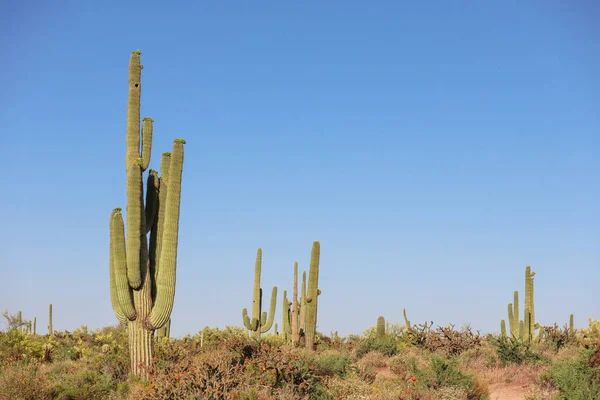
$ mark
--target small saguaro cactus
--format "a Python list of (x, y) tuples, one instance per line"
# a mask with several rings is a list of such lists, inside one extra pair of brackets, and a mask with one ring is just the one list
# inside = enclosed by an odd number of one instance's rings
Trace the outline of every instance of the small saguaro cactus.
[(283, 291), (282, 314), (282, 331), (283, 337), (286, 342), (291, 335), (291, 314), (290, 307), (291, 303), (289, 301), (287, 297), (287, 290)]
[(306, 271), (303, 271), (302, 278), (301, 291), (299, 303), (299, 326), (300, 334), (304, 335), (306, 328), (306, 290), (307, 292), (306, 283), (306, 277), (307, 279)]
[(320, 245), (319, 241), (314, 241), (312, 248), (309, 272), (307, 296), (306, 299), (306, 315), (305, 338), (305, 344), (307, 349), (314, 351), (316, 334), (318, 301), (318, 297), (321, 293), (321, 291), (318, 287), (320, 252)]
[(33, 335), (36, 335), (37, 319), (38, 318), (34, 317), (33, 326)]
[(506, 338), (507, 336), (506, 325), (505, 320), (501, 320), (501, 336), (502, 338)]
[(24, 330), (23, 327), (22, 312), (20, 311), (18, 311), (17, 321), (18, 323), (18, 328), (19, 332), (23, 333)]
[(160, 164), (161, 176), (154, 170), (148, 171), (146, 197), (144, 203), (143, 173), (149, 167), (153, 132), (153, 120), (147, 116), (140, 124), (141, 73), (140, 50), (131, 53), (129, 64), (125, 168), (126, 174), (127, 213), (126, 218), (127, 233), (120, 208), (115, 208), (110, 215), (110, 251), (109, 260), (110, 294), (112, 306), (118, 321), (128, 326), (129, 347), (131, 371), (136, 376), (147, 377), (152, 361), (154, 331), (163, 327), (168, 323), (174, 303), (182, 176), (184, 156), (184, 139), (174, 139), (171, 153), (163, 153)]
[(376, 335), (377, 339), (381, 339), (385, 338), (386, 332), (386, 328), (385, 319), (383, 316), (379, 316), (377, 320), (376, 333)]
[(569, 323), (569, 332), (572, 333), (575, 331), (574, 324), (574, 314), (570, 314)]
[(261, 333), (267, 333), (273, 324), (275, 313), (277, 297), (277, 287), (273, 286), (269, 313), (265, 312), (262, 312), (262, 290), (260, 286), (262, 263), (262, 250), (260, 247), (257, 251), (255, 266), (255, 271), (253, 292), (252, 315), (252, 319), (250, 319), (246, 307), (242, 311), (242, 316), (245, 327), (252, 332), (252, 336), (256, 338), (260, 338)]
[(298, 262), (294, 262), (294, 267), (293, 293), (292, 303), (291, 316), (291, 327), (292, 345), (296, 346), (298, 344), (300, 336), (299, 317), (299, 312), (298, 289)]
[(52, 316), (52, 304), (49, 304), (49, 314), (48, 331), (48, 335), (53, 335), (53, 331)]
[(407, 314), (406, 309), (403, 309), (403, 314), (405, 322), (406, 329), (409, 331), (413, 328), (412, 327), (410, 320), (407, 318)]

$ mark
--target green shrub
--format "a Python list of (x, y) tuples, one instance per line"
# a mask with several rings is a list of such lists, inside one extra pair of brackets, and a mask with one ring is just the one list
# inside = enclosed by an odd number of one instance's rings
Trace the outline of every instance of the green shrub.
[(317, 374), (321, 376), (337, 376), (343, 378), (347, 373), (352, 362), (351, 356), (347, 354), (345, 355), (338, 351), (330, 350), (322, 353), (315, 358), (315, 364), (317, 368)]
[(576, 360), (568, 360), (557, 362), (547, 371), (540, 376), (540, 382), (549, 384), (559, 390), (558, 400), (581, 400), (600, 399), (600, 367), (593, 368), (590, 364), (589, 360), (593, 352), (586, 350), (582, 350), (579, 356)]
[(521, 364), (527, 362), (533, 363), (540, 362), (550, 362), (540, 354), (531, 351), (530, 345), (517, 338), (505, 337), (500, 336), (500, 337), (494, 339), (492, 343), (496, 346), (497, 354), (501, 363), (504, 367), (510, 364)]

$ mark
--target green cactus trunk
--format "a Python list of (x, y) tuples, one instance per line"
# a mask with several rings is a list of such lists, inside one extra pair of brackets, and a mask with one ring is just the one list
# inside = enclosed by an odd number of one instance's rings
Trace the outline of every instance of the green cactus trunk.
[(574, 314), (570, 314), (569, 323), (569, 331), (571, 334), (574, 333), (575, 330), (574, 325)]
[(52, 314), (52, 304), (49, 304), (49, 314), (48, 331), (48, 335), (53, 335), (53, 331)]
[(403, 315), (405, 323), (405, 326), (408, 332), (409, 331), (413, 328), (412, 327), (410, 320), (407, 318), (407, 314), (406, 309), (403, 309)]
[(292, 334), (292, 329), (291, 327), (292, 323), (290, 307), (291, 303), (289, 301), (287, 297), (287, 290), (283, 291), (282, 315), (282, 331), (283, 337), (286, 341), (290, 339)]
[(314, 350), (315, 346), (317, 319), (318, 297), (321, 293), (320, 289), (318, 289), (319, 267), (320, 253), (320, 244), (318, 241), (314, 241), (312, 248), (309, 272), (308, 287), (306, 301), (306, 317), (305, 340), (306, 349)]
[(506, 325), (505, 320), (501, 320), (501, 336), (502, 338), (506, 338), (507, 336)]
[(304, 335), (306, 328), (306, 293), (307, 289), (306, 284), (306, 271), (304, 271), (302, 276), (301, 293), (300, 297), (299, 322), (299, 335)]
[(34, 317), (33, 326), (33, 335), (34, 335), (38, 334), (36, 333), (37, 323), (37, 319), (38, 318)]
[(160, 178), (156, 171), (150, 170), (147, 179), (146, 202), (143, 197), (143, 173), (149, 167), (153, 131), (152, 118), (144, 118), (140, 136), (140, 116), (141, 76), (140, 51), (131, 53), (129, 65), (129, 87), (127, 117), (126, 152), (127, 236), (121, 209), (117, 208), (112, 211), (110, 218), (110, 239), (109, 270), (111, 303), (116, 316), (121, 323), (127, 325), (128, 330), (131, 372), (140, 377), (147, 377), (152, 365), (154, 331), (167, 325), (174, 304), (182, 174), (185, 143), (184, 139), (174, 139), (172, 153), (163, 153)]
[(386, 332), (385, 319), (383, 316), (379, 316), (377, 320), (376, 333), (376, 335), (377, 339), (381, 339), (385, 338)]
[(22, 312), (20, 311), (18, 311), (17, 321), (18, 325), (18, 329), (20, 333), (23, 333), (23, 329)]
[(298, 262), (294, 262), (294, 267), (293, 293), (292, 303), (291, 318), (291, 329), (292, 345), (297, 346), (299, 342), (299, 312), (298, 289)]
[(527, 265), (525, 273), (525, 312), (524, 316), (525, 332), (525, 339), (530, 342), (533, 340), (534, 332), (535, 321), (534, 310), (534, 278), (535, 272), (531, 272), (531, 267)]
[(273, 324), (275, 313), (277, 297), (277, 287), (273, 286), (269, 313), (265, 312), (262, 312), (262, 290), (260, 286), (262, 263), (262, 250), (260, 247), (257, 251), (255, 266), (255, 270), (253, 292), (252, 319), (250, 319), (246, 307), (242, 311), (242, 317), (244, 325), (252, 334), (252, 337), (259, 339), (261, 334), (269, 331)]

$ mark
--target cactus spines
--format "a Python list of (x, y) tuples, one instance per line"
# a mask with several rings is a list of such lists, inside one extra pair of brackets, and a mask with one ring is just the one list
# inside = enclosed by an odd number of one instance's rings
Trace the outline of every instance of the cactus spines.
[(152, 337), (155, 330), (165, 327), (168, 335), (170, 316), (174, 303), (182, 173), (184, 156), (183, 139), (174, 139), (171, 153), (161, 159), (161, 177), (154, 169), (148, 172), (146, 198), (144, 202), (143, 173), (149, 166), (152, 146), (153, 120), (148, 117), (144, 118), (140, 135), (141, 63), (139, 50), (131, 53), (129, 65), (126, 142), (126, 192), (127, 196), (126, 231), (121, 209), (117, 208), (112, 211), (110, 219), (110, 253), (109, 257), (111, 300), (115, 314), (121, 323), (127, 324), (128, 328), (131, 371), (134, 375), (145, 377), (151, 364), (153, 349)]
[(318, 286), (320, 253), (320, 245), (319, 241), (314, 241), (312, 247), (308, 283), (308, 287), (306, 301), (306, 325), (305, 330), (306, 348), (310, 350), (314, 350), (315, 343), (317, 320), (317, 314), (318, 296), (320, 293)]
[(48, 333), (50, 336), (53, 335), (53, 331), (52, 316), (52, 304), (49, 304), (49, 312)]
[(381, 339), (385, 338), (386, 330), (385, 319), (383, 316), (379, 316), (377, 320), (376, 333), (376, 335), (377, 339)]
[(246, 307), (242, 311), (242, 316), (245, 327), (252, 332), (252, 336), (259, 339), (261, 333), (266, 333), (272, 326), (274, 318), (277, 298), (277, 287), (273, 286), (269, 312), (262, 312), (262, 290), (260, 286), (260, 282), (262, 266), (262, 250), (260, 247), (257, 251), (255, 266), (253, 293), (252, 313), (252, 317), (250, 320)]
[(501, 336), (502, 338), (506, 338), (507, 336), (506, 325), (505, 320), (501, 320)]

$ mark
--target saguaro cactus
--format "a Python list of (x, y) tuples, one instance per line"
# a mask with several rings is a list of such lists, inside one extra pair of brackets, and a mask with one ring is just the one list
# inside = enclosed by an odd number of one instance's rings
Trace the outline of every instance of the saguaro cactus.
[(52, 304), (49, 304), (49, 316), (48, 329), (48, 333), (49, 335), (53, 335), (53, 331), (52, 316)]
[(383, 316), (379, 316), (377, 320), (376, 331), (376, 335), (377, 339), (381, 339), (385, 338), (386, 330), (385, 319)]
[[(185, 140), (174, 139), (172, 153), (163, 153), (161, 160), (161, 175), (150, 169), (147, 180), (146, 200), (144, 205), (143, 172), (149, 167), (153, 130), (153, 119), (144, 117), (140, 132), (141, 66), (139, 49), (131, 54), (129, 65), (126, 143), (126, 150), (127, 236), (120, 208), (115, 208), (110, 215), (110, 254), (109, 261), (111, 301), (116, 317), (128, 327), (131, 373), (146, 378), (152, 360), (154, 331), (168, 324), (174, 301), (176, 273), (181, 187)], [(148, 244), (148, 232), (151, 237)]]
[(501, 320), (501, 337), (506, 338), (507, 335), (506, 326), (505, 320)]
[(306, 348), (310, 350), (314, 350), (315, 343), (317, 320), (318, 297), (321, 293), (321, 291), (318, 287), (319, 269), (320, 251), (320, 243), (315, 240), (312, 247), (309, 274), (308, 287), (306, 301), (306, 321), (305, 332)]
[(534, 278), (535, 272), (531, 272), (531, 267), (526, 265), (525, 280), (525, 311), (524, 318), (525, 336), (525, 340), (532, 341), (534, 335), (535, 325), (534, 300)]
[(292, 329), (291, 327), (292, 323), (290, 307), (291, 303), (289, 301), (287, 297), (287, 290), (283, 290), (282, 314), (282, 331), (284, 340), (288, 340), (292, 334)]
[(250, 319), (246, 307), (242, 311), (242, 316), (245, 327), (252, 332), (252, 336), (256, 338), (260, 338), (260, 334), (268, 332), (272, 328), (275, 313), (277, 297), (277, 287), (273, 286), (269, 313), (265, 312), (262, 312), (262, 290), (260, 286), (262, 263), (262, 249), (258, 248), (257, 253), (255, 267), (255, 272), (253, 292), (253, 296), (252, 319)]

